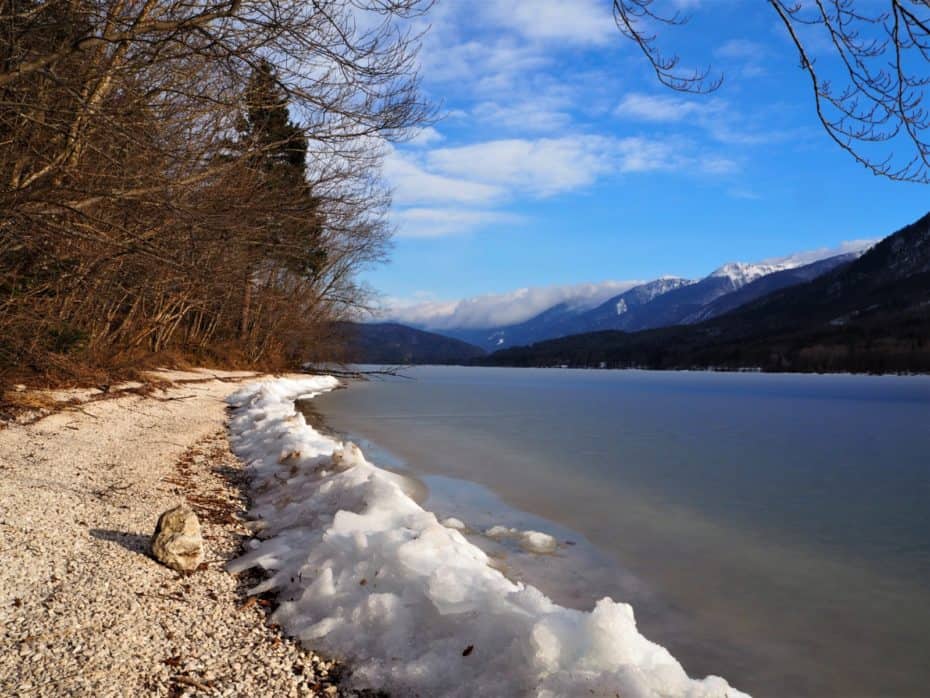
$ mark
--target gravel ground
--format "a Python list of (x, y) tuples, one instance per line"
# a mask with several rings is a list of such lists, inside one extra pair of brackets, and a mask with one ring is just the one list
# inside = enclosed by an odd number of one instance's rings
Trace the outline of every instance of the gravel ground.
[[(245, 508), (240, 464), (227, 448), (224, 397), (238, 386), (177, 372), (160, 376), (174, 381), (199, 379), (150, 394), (87, 401), (28, 424), (12, 424), (0, 433), (0, 696), (126, 695), (342, 696), (337, 682), (343, 668), (302, 648), (266, 622), (270, 599), (246, 599), (244, 591), (253, 581), (226, 573), (223, 565), (238, 554), (246, 533), (238, 518)], [(148, 541), (160, 512), (186, 500), (200, 516), (207, 550), (205, 564), (194, 575), (182, 576), (148, 557)], [(243, 376), (224, 374), (225, 381)]]

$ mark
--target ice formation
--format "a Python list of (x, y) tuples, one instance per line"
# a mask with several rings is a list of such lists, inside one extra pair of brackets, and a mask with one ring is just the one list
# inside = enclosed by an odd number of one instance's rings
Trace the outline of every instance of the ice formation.
[(512, 581), (489, 565), (488, 557), (454, 528), (443, 524), (406, 494), (399, 477), (368, 463), (361, 451), (316, 432), (294, 408), (294, 397), (333, 389), (338, 381), (324, 376), (298, 380), (282, 379), (247, 386), (228, 399), (234, 410), (230, 426), (232, 448), (246, 461), (254, 495), (251, 516), (260, 521), (258, 543), (228, 567), (233, 573), (257, 566), (267, 571), (267, 577), (250, 592), (276, 591), (280, 604), (272, 619), (309, 646), (349, 661), (352, 686), (382, 688), (395, 695), (464, 696), (621, 696), (744, 697), (719, 677), (692, 680), (667, 650), (638, 633), (631, 606), (604, 598), (589, 613), (557, 606), (535, 587)]
[(552, 553), (557, 549), (558, 545), (556, 540), (551, 535), (536, 531), (523, 531), (498, 525), (491, 528), (484, 532), (488, 537), (496, 539), (505, 539), (509, 538), (517, 540), (523, 549), (535, 553)]

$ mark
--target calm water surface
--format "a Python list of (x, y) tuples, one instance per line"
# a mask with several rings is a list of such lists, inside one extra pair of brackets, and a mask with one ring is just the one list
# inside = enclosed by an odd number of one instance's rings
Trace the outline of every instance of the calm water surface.
[(603, 594), (632, 603), (644, 634), (669, 648), (692, 675), (718, 674), (755, 695), (930, 696), (930, 379), (921, 377), (813, 376), (424, 367), (407, 371), (408, 378), (357, 383), (313, 401), (330, 427), (362, 441), (372, 461), (416, 474), (429, 488), (427, 506), (443, 516), (457, 516), (478, 532), (495, 523), (546, 530), (564, 541), (557, 556), (531, 556), (473, 535), (475, 542), (499, 557), (504, 568), (544, 589), (560, 602), (587, 609)]

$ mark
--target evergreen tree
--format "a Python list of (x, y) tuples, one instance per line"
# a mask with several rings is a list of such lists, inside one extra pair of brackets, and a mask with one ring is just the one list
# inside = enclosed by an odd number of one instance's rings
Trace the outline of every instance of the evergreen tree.
[(259, 175), (263, 195), (277, 204), (265, 209), (268, 213), (257, 225), (255, 239), (259, 241), (254, 247), (255, 267), (247, 271), (243, 296), (240, 332), (245, 338), (253, 321), (252, 296), (255, 270), (265, 271), (265, 280), (274, 279), (281, 270), (313, 282), (325, 267), (328, 257), (322, 240), (323, 218), (318, 201), (313, 195), (307, 180), (307, 140), (302, 129), (290, 119), (287, 95), (272, 64), (263, 59), (251, 76), (245, 92), (245, 108), (240, 131), (243, 145), (251, 155), (251, 166)]
[(246, 112), (243, 130), (249, 145), (257, 149), (262, 169), (297, 186), (305, 186), (307, 142), (302, 130), (292, 122), (289, 115), (286, 95), (280, 84), (274, 67), (263, 59), (251, 77), (246, 93)]
[(246, 107), (242, 134), (248, 146), (255, 152), (256, 166), (264, 175), (266, 188), (281, 198), (280, 217), (268, 223), (266, 233), (271, 233), (271, 244), (279, 248), (278, 258), (291, 272), (312, 279), (326, 264), (326, 254), (321, 242), (322, 230), (322, 215), (318, 201), (313, 195), (307, 182), (307, 140), (302, 129), (290, 119), (288, 101), (272, 63), (262, 60), (251, 76), (246, 92)]

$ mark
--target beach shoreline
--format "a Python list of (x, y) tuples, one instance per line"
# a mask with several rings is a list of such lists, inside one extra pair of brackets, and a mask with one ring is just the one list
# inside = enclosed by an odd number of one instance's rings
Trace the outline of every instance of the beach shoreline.
[[(385, 689), (398, 695), (470, 696), (475, 695), (597, 696), (638, 695), (744, 696), (720, 677), (691, 678), (668, 650), (644, 637), (637, 628), (632, 606), (603, 597), (590, 612), (560, 606), (532, 585), (510, 579), (494, 565), (488, 555), (462, 535), (463, 523), (454, 519), (439, 520), (434, 512), (423, 509), (405, 489), (403, 478), (370, 462), (356, 445), (334, 439), (310, 426), (296, 404), (336, 388), (336, 379), (317, 377), (250, 384), (231, 396), (230, 441), (234, 451), (246, 462), (253, 498), (249, 515), (258, 534), (249, 551), (230, 565), (232, 572), (261, 569), (266, 578), (253, 592), (277, 594), (279, 605), (272, 618), (290, 633), (335, 656), (348, 657), (352, 664), (351, 687), (361, 689)], [(542, 533), (497, 527), (485, 531), (485, 536), (515, 535), (537, 554), (550, 552), (557, 541)]]
[[(168, 371), (152, 374), (152, 392), (134, 384), (101, 390), (46, 391), (37, 402), (53, 405), (20, 417), (0, 431), (0, 525), (4, 564), (0, 568), (0, 694), (11, 695), (341, 695), (338, 680), (342, 667), (306, 649), (267, 621), (274, 602), (265, 597), (247, 598), (246, 590), (258, 577), (229, 575), (225, 565), (239, 555), (250, 533), (242, 523), (247, 501), (241, 463), (228, 449), (225, 397), (245, 381), (262, 377), (248, 372)], [(206, 545), (206, 561), (202, 569), (187, 577), (160, 565), (148, 555), (148, 542), (159, 513), (184, 501), (200, 518)]]

